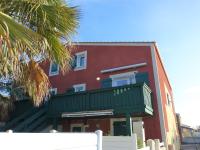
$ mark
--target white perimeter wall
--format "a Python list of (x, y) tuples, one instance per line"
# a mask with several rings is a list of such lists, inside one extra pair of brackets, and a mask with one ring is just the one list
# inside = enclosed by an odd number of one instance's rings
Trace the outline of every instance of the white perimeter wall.
[(100, 134), (96, 133), (0, 133), (0, 150), (97, 150), (98, 148), (98, 144), (102, 144), (103, 143), (99, 143), (98, 139), (102, 132)]

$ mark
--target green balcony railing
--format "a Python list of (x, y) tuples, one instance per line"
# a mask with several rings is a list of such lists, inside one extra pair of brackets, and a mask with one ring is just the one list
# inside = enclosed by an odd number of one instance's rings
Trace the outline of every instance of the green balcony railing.
[(129, 113), (130, 114), (139, 116), (144, 115), (152, 115), (153, 113), (152, 105), (151, 92), (150, 88), (144, 83), (138, 83), (140, 84), (135, 84), (117, 87), (107, 88), (88, 91), (70, 94), (66, 94), (58, 95), (54, 97), (49, 101), (48, 110), (48, 116), (51, 117), (61, 117), (62, 113), (69, 112), (93, 111), (95, 111), (113, 109), (114, 115), (121, 114)]

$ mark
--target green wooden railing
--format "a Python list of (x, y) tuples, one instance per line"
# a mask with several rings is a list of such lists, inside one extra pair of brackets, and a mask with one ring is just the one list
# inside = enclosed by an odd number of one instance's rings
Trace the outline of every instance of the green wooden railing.
[(63, 112), (76, 112), (87, 111), (104, 110), (113, 109), (115, 115), (116, 114), (120, 114), (129, 113), (135, 115), (152, 115), (153, 113), (152, 105), (151, 92), (150, 88), (145, 84), (143, 83), (139, 83), (141, 84), (135, 84), (117, 87), (107, 88), (88, 91), (70, 94), (66, 94), (58, 95), (54, 97), (49, 101), (48, 110), (48, 116), (51, 117), (60, 117)]

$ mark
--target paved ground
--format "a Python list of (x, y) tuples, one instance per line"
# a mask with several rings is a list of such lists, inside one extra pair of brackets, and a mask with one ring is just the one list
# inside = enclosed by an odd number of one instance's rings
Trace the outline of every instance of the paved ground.
[(181, 146), (181, 150), (200, 150), (200, 144), (186, 144), (188, 145), (183, 145)]

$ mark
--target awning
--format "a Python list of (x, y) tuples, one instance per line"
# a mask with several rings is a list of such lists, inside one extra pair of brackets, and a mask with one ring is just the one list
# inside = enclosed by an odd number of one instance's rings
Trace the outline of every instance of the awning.
[(97, 111), (89, 111), (75, 112), (71, 113), (73, 112), (66, 112), (62, 113), (62, 118), (66, 118), (64, 117), (71, 118), (85, 117), (98, 116), (108, 116), (113, 115), (113, 110), (101, 110)]

